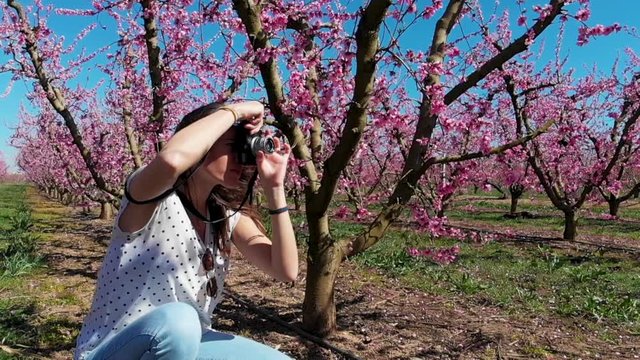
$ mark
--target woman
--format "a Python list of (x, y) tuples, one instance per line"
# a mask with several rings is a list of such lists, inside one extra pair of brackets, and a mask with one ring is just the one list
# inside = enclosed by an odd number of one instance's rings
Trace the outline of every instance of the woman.
[[(221, 299), (224, 277), (227, 273), (231, 240), (248, 261), (274, 278), (284, 281), (292, 281), (297, 277), (298, 265), (296, 242), (288, 212), (283, 185), (290, 146), (273, 138), (276, 151), (271, 153), (257, 152), (254, 166), (241, 165), (235, 156), (236, 132), (258, 133), (263, 123), (264, 108), (259, 102), (250, 101), (223, 106), (206, 105), (188, 114), (178, 126), (177, 131), (164, 148), (149, 164), (133, 173), (126, 182), (125, 193), (114, 227), (110, 245), (101, 268), (91, 310), (86, 318), (77, 342), (75, 359), (282, 359), (287, 357), (273, 349), (248, 339), (220, 333), (211, 329), (210, 316)], [(266, 198), (272, 223), (272, 239), (267, 238), (255, 212), (246, 207), (235, 212), (246, 189), (245, 174), (257, 169)]]

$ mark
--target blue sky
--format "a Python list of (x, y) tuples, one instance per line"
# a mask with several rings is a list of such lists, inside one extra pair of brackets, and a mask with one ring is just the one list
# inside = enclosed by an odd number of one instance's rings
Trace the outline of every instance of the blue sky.
[[(576, 33), (576, 23), (572, 21), (573, 25), (567, 29), (565, 51), (569, 56), (569, 65), (577, 69), (579, 74), (584, 73), (596, 65), (601, 70), (605, 71), (609, 69), (617, 57), (624, 57), (624, 49), (630, 47), (640, 54), (640, 39), (621, 33), (612, 36), (593, 39), (587, 46), (579, 47), (575, 45)], [(17, 115), (21, 103), (29, 106), (25, 96), (32, 84), (31, 82), (18, 81), (14, 85), (13, 89), (9, 96), (0, 99), (0, 149), (11, 169), (16, 170), (14, 162), (16, 151), (8, 143), (14, 127), (18, 124)], [(588, 23), (592, 25), (598, 23), (608, 25), (617, 21), (620, 25), (636, 26), (640, 25), (640, 21), (637, 16), (640, 12), (640, 0), (591, 0), (592, 16)], [(102, 15), (97, 19), (99, 27), (90, 34), (83, 43), (89, 51), (113, 43), (116, 37), (113, 23), (108, 16)], [(54, 32), (65, 36), (68, 44), (78, 33), (97, 18), (75, 17), (53, 17), (49, 23)], [(78, 79), (82, 84), (90, 86), (97, 83), (103, 75), (96, 69), (88, 68)], [(50, 1), (44, 0), (44, 3), (52, 3), (61, 8), (77, 8), (79, 2), (70, 0), (58, 0)], [(407, 41), (425, 43), (424, 50), (432, 35), (430, 32), (426, 34), (422, 33), (414, 39), (410, 37)], [(9, 81), (9, 76), (0, 73), (0, 93), (3, 93)], [(506, 6), (512, 8), (512, 17), (516, 17), (519, 11), (512, 5), (516, 0), (501, 0)], [(546, 46), (548, 53), (552, 51), (553, 43), (548, 40)], [(552, 31), (547, 34), (546, 38), (554, 39), (556, 32)], [(350, 6), (359, 6), (359, 1), (350, 1)], [(5, 55), (0, 53), (0, 62), (6, 61)], [(542, 2), (530, 0), (526, 3), (535, 4)], [(482, 0), (482, 2), (493, 3), (493, 0)], [(23, 4), (28, 4), (32, 1), (23, 0)], [(516, 31), (516, 36), (520, 36), (520, 31)], [(534, 17), (530, 13), (529, 18)], [(99, 62), (100, 58), (94, 60)]]

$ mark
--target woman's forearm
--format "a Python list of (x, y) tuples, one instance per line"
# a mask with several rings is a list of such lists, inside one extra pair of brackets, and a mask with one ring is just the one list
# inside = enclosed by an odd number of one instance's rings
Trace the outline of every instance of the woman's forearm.
[(172, 166), (178, 175), (182, 173), (194, 165), (201, 159), (202, 159), (213, 145), (234, 123), (234, 115), (231, 111), (219, 110), (193, 123), (176, 133), (166, 144), (159, 156), (164, 157)]
[[(298, 273), (298, 254), (296, 240), (288, 210), (277, 214), (270, 215), (272, 226), (272, 238), (271, 257), (272, 267), (283, 275), (283, 278), (293, 282), (296, 278)], [(287, 206), (284, 187), (265, 188), (264, 190), (269, 209), (273, 210), (282, 208)]]

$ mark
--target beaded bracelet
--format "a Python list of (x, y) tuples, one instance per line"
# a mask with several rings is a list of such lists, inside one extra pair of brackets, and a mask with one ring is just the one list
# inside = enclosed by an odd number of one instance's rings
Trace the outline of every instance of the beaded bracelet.
[(270, 215), (275, 215), (289, 211), (288, 205), (284, 207), (272, 210), (270, 208), (268, 212), (269, 214)]

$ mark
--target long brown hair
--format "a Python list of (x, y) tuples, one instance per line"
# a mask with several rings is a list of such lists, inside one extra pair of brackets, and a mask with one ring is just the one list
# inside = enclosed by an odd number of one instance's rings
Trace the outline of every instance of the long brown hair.
[[(242, 186), (238, 189), (230, 189), (220, 185), (216, 185), (211, 191), (206, 201), (207, 208), (209, 211), (209, 216), (212, 220), (226, 218), (228, 209), (236, 209), (241, 206), (242, 200), (247, 192), (253, 192), (254, 188), (248, 188), (250, 182), (242, 180)], [(225, 103), (221, 102), (213, 102), (197, 108), (185, 115), (176, 127), (175, 132), (176, 133), (195, 122), (217, 111)], [(229, 229), (229, 219), (212, 224), (215, 244), (217, 248), (224, 252), (228, 252), (226, 245), (229, 239), (228, 235)], [(261, 232), (266, 233), (265, 228), (261, 221), (256, 206), (250, 202), (242, 205), (240, 212), (245, 215), (251, 218)], [(188, 199), (192, 200), (192, 195), (187, 181), (202, 164), (205, 160), (206, 154), (200, 161), (179, 176), (177, 183), (183, 183), (185, 188)]]

